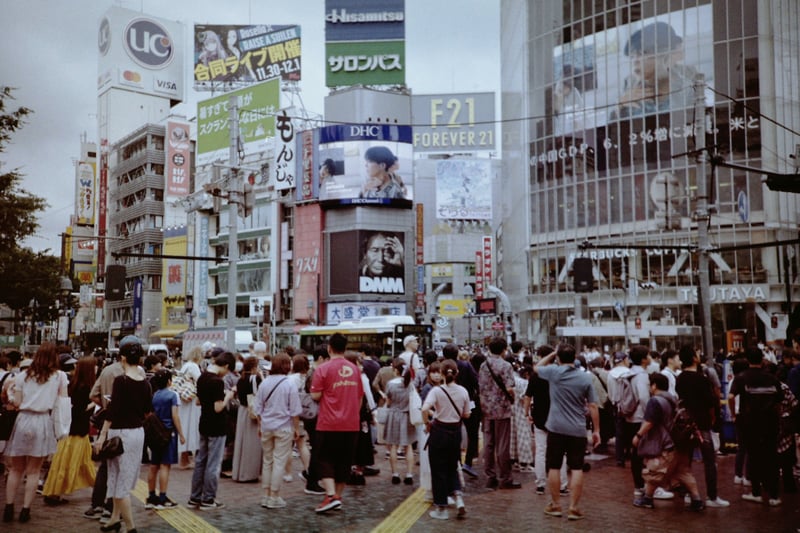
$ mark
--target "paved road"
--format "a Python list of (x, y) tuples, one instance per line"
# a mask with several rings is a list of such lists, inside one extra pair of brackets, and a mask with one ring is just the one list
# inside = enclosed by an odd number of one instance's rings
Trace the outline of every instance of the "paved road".
[[(447, 532), (592, 531), (623, 532), (632, 531), (685, 532), (689, 531), (754, 532), (760, 531), (796, 533), (800, 530), (800, 495), (784, 495), (782, 506), (777, 509), (740, 500), (741, 489), (733, 484), (733, 456), (721, 456), (718, 462), (720, 474), (719, 492), (722, 497), (731, 501), (731, 507), (724, 509), (709, 509), (700, 514), (687, 511), (681, 501), (656, 502), (656, 510), (637, 509), (631, 505), (633, 486), (629, 470), (616, 467), (612, 458), (597, 455), (590, 458), (592, 469), (586, 476), (586, 485), (582, 505), (586, 518), (578, 523), (546, 516), (542, 513), (547, 497), (534, 494), (533, 474), (516, 474), (516, 478), (524, 484), (521, 490), (491, 491), (484, 488), (485, 479), (467, 480), (466, 495), (467, 515), (464, 520), (439, 521), (431, 519), (418, 486), (394, 485), (390, 484), (389, 467), (381, 449), (379, 462), (381, 475), (367, 479), (366, 487), (349, 487), (345, 493), (343, 510), (319, 516), (312, 511), (322, 498), (303, 494), (303, 482), (296, 480), (284, 485), (283, 495), (289, 505), (285, 509), (269, 510), (260, 507), (261, 491), (259, 484), (241, 484), (226, 480), (220, 481), (219, 500), (226, 504), (225, 509), (204, 512), (187, 509), (184, 504), (188, 498), (191, 472), (177, 469), (172, 472), (170, 495), (182, 505), (179, 509), (155, 512), (144, 510), (145, 486), (142, 481), (134, 495), (134, 511), (138, 531), (157, 532), (177, 531), (188, 532), (240, 531), (333, 532), (404, 531), (419, 532), (436, 531)], [(89, 505), (90, 491), (86, 489), (69, 496), (70, 504), (58, 507), (46, 507), (39, 496), (32, 510), (32, 520), (26, 524), (0, 524), (0, 531), (46, 532), (51, 531), (99, 531), (99, 523), (80, 516)], [(694, 464), (694, 472), (703, 487), (702, 464)], [(21, 505), (21, 493), (18, 493), (17, 511)], [(295, 460), (295, 471), (299, 472), (299, 461)]]

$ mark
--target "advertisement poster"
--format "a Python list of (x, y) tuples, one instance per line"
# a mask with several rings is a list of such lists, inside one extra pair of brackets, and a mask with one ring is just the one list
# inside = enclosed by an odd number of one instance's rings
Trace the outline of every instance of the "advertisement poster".
[(405, 19), (404, 0), (325, 0), (325, 39), (326, 87), (336, 87), (356, 85), (381, 85), (404, 84), (406, 68), (405, 47)]
[[(186, 322), (185, 306), (187, 261), (182, 259), (171, 259), (163, 259), (162, 288), (162, 319), (161, 324), (165, 326), (171, 324), (182, 324)], [(164, 254), (178, 256), (187, 254), (187, 232), (185, 226), (171, 229), (164, 228)]]
[(76, 206), (77, 210), (76, 224), (80, 225), (94, 225), (95, 218), (94, 214), (95, 196), (95, 175), (96, 163), (82, 162), (78, 162), (77, 169)]
[(276, 79), (291, 81), (301, 80), (301, 35), (300, 26), (294, 25), (194, 25), (194, 72), (195, 88), (199, 90), (213, 90), (213, 82), (223, 82), (237, 84), (249, 84)]
[(292, 118), (295, 114), (294, 108), (281, 109), (277, 115), (275, 126), (276, 132), (274, 160), (271, 171), (274, 179), (275, 190), (287, 190), (295, 187), (297, 166), (296, 161), (296, 134)]
[(411, 208), (414, 194), (413, 179), (413, 152), (410, 126), (366, 125), (339, 125), (324, 127), (319, 130), (318, 163), (317, 167), (319, 199), (324, 207), (334, 207), (338, 205), (381, 205)]
[(267, 138), (275, 135), (275, 116), (279, 107), (280, 92), (280, 80), (274, 80), (234, 91), (198, 102), (197, 125), (197, 148), (196, 165), (204, 165), (219, 159), (228, 160), (230, 143), (229, 108), (231, 96), (236, 96), (239, 113), (239, 124), (242, 147), (246, 154), (264, 150), (264, 144)]
[(436, 162), (436, 219), (492, 220), (492, 187), (491, 160), (472, 159), (464, 160), (447, 159)]
[(439, 94), (435, 95), (412, 95), (412, 122), (414, 126), (414, 151), (419, 152), (457, 152), (495, 149), (495, 93), (482, 93)]
[(334, 233), (330, 234), (330, 295), (365, 293), (405, 295), (405, 236), (404, 232), (358, 230)]

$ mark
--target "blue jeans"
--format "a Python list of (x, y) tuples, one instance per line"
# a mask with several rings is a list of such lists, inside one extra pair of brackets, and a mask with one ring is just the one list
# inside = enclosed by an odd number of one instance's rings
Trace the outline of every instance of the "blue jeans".
[(193, 472), (191, 488), (191, 497), (192, 501), (213, 502), (216, 496), (226, 439), (224, 435), (211, 437), (200, 435), (200, 443), (195, 462), (195, 467)]

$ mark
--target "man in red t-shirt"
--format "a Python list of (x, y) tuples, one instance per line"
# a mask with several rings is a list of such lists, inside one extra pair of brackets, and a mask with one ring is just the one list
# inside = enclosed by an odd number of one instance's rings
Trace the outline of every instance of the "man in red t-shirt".
[(317, 439), (315, 444), (320, 450), (319, 460), (321, 476), (321, 484), (326, 493), (325, 499), (316, 509), (317, 514), (341, 507), (341, 495), (351, 470), (360, 427), (359, 413), (364, 392), (359, 369), (344, 358), (347, 341), (346, 336), (335, 332), (330, 338), (328, 344), (329, 360), (314, 371), (311, 389), (311, 397), (320, 403), (316, 427)]

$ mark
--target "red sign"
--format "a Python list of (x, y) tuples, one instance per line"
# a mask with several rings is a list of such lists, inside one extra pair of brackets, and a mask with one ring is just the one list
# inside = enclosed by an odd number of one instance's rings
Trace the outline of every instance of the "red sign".
[(498, 321), (492, 323), (492, 330), (497, 331), (501, 331), (505, 329), (505, 327), (503, 323)]
[(475, 268), (475, 298), (483, 298), (484, 287), (483, 282), (483, 256), (481, 251), (476, 251)]
[(493, 270), (492, 266), (493, 262), (492, 253), (492, 238), (489, 236), (483, 236), (483, 280), (485, 289), (486, 288), (493, 283)]

